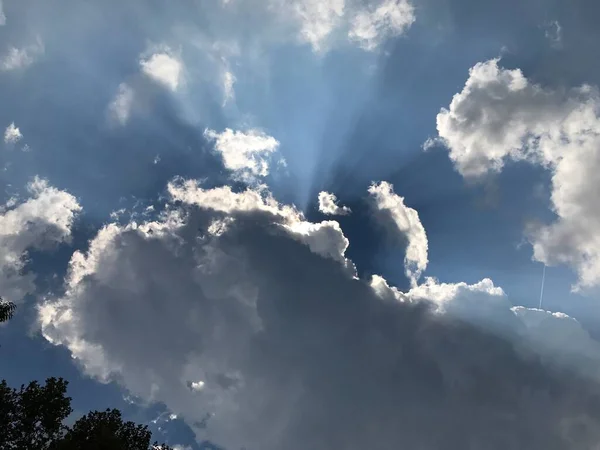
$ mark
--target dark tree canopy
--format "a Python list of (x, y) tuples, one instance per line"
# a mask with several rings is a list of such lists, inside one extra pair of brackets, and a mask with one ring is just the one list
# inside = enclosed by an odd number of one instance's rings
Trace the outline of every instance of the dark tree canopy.
[(14, 303), (5, 301), (0, 296), (0, 323), (3, 322), (10, 320), (12, 317), (16, 308), (16, 306)]
[(119, 410), (114, 409), (101, 412), (93, 411), (77, 420), (72, 427), (65, 426), (64, 421), (72, 413), (71, 398), (66, 395), (68, 382), (60, 378), (48, 378), (44, 386), (34, 381), (17, 390), (8, 386), (5, 380), (0, 382), (0, 450), (146, 450), (157, 448), (168, 450), (167, 446), (155, 444), (151, 445), (151, 433), (146, 425), (139, 425), (129, 421), (124, 421)]

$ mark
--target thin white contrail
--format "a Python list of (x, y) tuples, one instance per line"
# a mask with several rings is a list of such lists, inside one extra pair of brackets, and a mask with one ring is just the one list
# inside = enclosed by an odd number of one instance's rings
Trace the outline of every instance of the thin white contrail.
[(540, 296), (539, 303), (539, 309), (543, 308), (542, 307), (543, 296), (544, 290), (545, 278), (546, 266), (544, 263), (543, 272), (541, 286)]

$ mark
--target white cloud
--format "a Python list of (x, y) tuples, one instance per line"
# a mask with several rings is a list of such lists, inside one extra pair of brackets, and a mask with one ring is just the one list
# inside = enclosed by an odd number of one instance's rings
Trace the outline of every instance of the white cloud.
[[(269, 191), (258, 189), (249, 189), (240, 193), (233, 192), (229, 186), (210, 189), (203, 189), (194, 181), (189, 180), (182, 183), (170, 183), (167, 189), (173, 200), (179, 201), (202, 208), (227, 214), (260, 212), (276, 218), (279, 225), (289, 232), (289, 236), (305, 244), (315, 253), (324, 257), (328, 257), (341, 263), (350, 273), (354, 273), (354, 267), (345, 257), (345, 252), (348, 246), (348, 241), (337, 222), (333, 221), (324, 221), (320, 223), (312, 223), (305, 221), (304, 216), (293, 206), (279, 204)], [(213, 222), (208, 228), (209, 234), (218, 235), (227, 230), (229, 220)]]
[(561, 48), (563, 43), (562, 40), (562, 28), (559, 22), (555, 20), (550, 22), (545, 25), (545, 36), (550, 42), (552, 47), (557, 48)]
[[(289, 31), (297, 30), (297, 40), (301, 43), (309, 44), (314, 52), (323, 53), (344, 43), (353, 43), (368, 51), (374, 50), (387, 39), (401, 35), (415, 22), (414, 6), (407, 0), (298, 0), (291, 1), (279, 0), (269, 0), (267, 10), (276, 12), (275, 19), (278, 25), (275, 29), (280, 33), (284, 30)], [(286, 23), (291, 26), (291, 30), (282, 25)]]
[(351, 27), (348, 35), (350, 39), (357, 42), (360, 46), (366, 50), (374, 50), (385, 40), (391, 37), (395, 37), (404, 33), (415, 22), (415, 16), (414, 7), (406, 0), (384, 0), (375, 5), (367, 4), (364, 10), (359, 11), (352, 20)]
[(582, 374), (597, 380), (600, 372), (600, 343), (592, 338), (579, 322), (565, 314), (512, 305), (504, 291), (488, 278), (472, 285), (465, 283), (440, 283), (432, 278), (427, 278), (423, 284), (412, 288), (409, 292), (403, 293), (388, 285), (385, 279), (375, 275), (370, 283), (372, 287), (379, 297), (386, 299), (394, 299), (404, 302), (432, 302), (438, 314), (454, 317), (478, 327), (492, 332), (510, 341), (523, 351), (532, 352), (543, 358), (549, 364), (569, 370), (574, 368)]
[(449, 154), (459, 172), (467, 178), (479, 178), (491, 171), (500, 171), (507, 160), (524, 160), (541, 165), (552, 172), (552, 186), (551, 203), (557, 219), (549, 225), (527, 230), (533, 247), (535, 259), (549, 265), (568, 263), (577, 270), (579, 277), (578, 287), (587, 287), (600, 284), (600, 207), (596, 200), (600, 187), (600, 120), (600, 98), (597, 89), (587, 86), (567, 91), (555, 91), (530, 83), (519, 70), (509, 70), (498, 67), (498, 59), (474, 65), (462, 92), (455, 95), (448, 110), (443, 109), (437, 117), (438, 133), (449, 149)]
[(248, 182), (254, 181), (258, 177), (263, 177), (269, 174), (269, 156), (276, 151), (280, 144), (274, 137), (268, 135), (262, 131), (254, 129), (243, 131), (235, 131), (228, 128), (220, 133), (210, 129), (205, 130), (204, 135), (207, 139), (215, 141), (215, 151), (221, 154), (225, 168), (233, 172), (236, 178)]
[(7, 144), (14, 144), (21, 140), (23, 136), (18, 127), (16, 127), (14, 122), (13, 122), (5, 129), (4, 136), (4, 142)]
[(143, 73), (152, 79), (173, 91), (177, 90), (181, 83), (181, 79), (183, 70), (183, 64), (180, 59), (174, 56), (168, 51), (152, 53), (148, 58), (140, 60), (140, 65)]
[[(320, 225), (307, 223), (294, 206), (279, 204), (268, 191), (250, 190), (235, 193), (228, 187), (204, 189), (192, 180), (169, 184), (168, 191), (173, 201), (155, 221), (105, 226), (91, 242), (88, 252), (76, 252), (72, 258), (64, 296), (49, 300), (38, 309), (42, 333), (52, 343), (66, 346), (87, 373), (106, 381), (114, 379), (144, 401), (160, 401), (195, 430), (199, 440), (208, 439), (226, 448), (301, 449), (388, 449), (401, 442), (412, 448), (435, 448), (441, 441), (452, 447), (503, 448), (509, 435), (515, 448), (569, 448), (559, 426), (565, 418), (591, 414), (587, 382), (537, 364), (529, 352), (559, 356), (564, 349), (561, 338), (540, 350), (535, 339), (524, 339), (527, 325), (511, 307), (503, 291), (487, 279), (475, 284), (441, 284), (431, 279), (403, 294), (378, 276), (370, 284), (347, 272), (331, 255), (343, 236), (339, 226), (320, 224), (329, 230), (315, 241), (304, 239)], [(513, 343), (529, 343), (533, 349), (521, 348), (524, 357), (512, 350)], [(499, 340), (487, 331), (487, 323), (497, 323), (495, 331), (505, 337)], [(584, 429), (580, 434), (583, 444), (596, 442)], [(563, 357), (550, 359), (548, 364), (564, 364)], [(559, 319), (551, 328), (567, 329)], [(430, 425), (451, 421), (451, 428)], [(566, 334), (585, 341), (586, 335)]]
[(40, 55), (44, 53), (44, 46), (41, 40), (38, 39), (35, 44), (34, 44), (20, 48), (14, 47), (9, 47), (8, 53), (5, 54), (0, 60), (0, 70), (5, 71), (11, 71), (25, 68), (33, 64)]
[(397, 195), (393, 192), (393, 186), (385, 181), (371, 186), (368, 191), (371, 197), (378, 218), (389, 231), (392, 236), (407, 240), (405, 259), (405, 271), (412, 284), (416, 284), (422, 273), (426, 269), (428, 261), (428, 242), (425, 230), (421, 222), (417, 211), (404, 205), (404, 198)]
[(75, 217), (81, 208), (73, 196), (48, 185), (45, 180), (36, 178), (27, 186), (32, 197), (21, 203), (11, 200), (3, 207), (0, 216), (0, 291), (3, 299), (15, 302), (21, 301), (24, 296), (34, 291), (34, 274), (24, 272), (29, 249), (44, 249), (65, 241), (70, 238), (72, 225)]
[(235, 99), (235, 95), (234, 86), (236, 79), (233, 73), (226, 69), (223, 73), (223, 96), (224, 94), (223, 106)]
[(351, 213), (350, 207), (342, 206), (337, 205), (337, 198), (334, 194), (323, 191), (318, 194), (319, 208), (320, 212), (326, 215), (347, 215)]
[(121, 83), (118, 88), (118, 92), (108, 108), (111, 118), (117, 121), (122, 125), (124, 125), (128, 122), (133, 104), (134, 98), (134, 91), (127, 83)]
[(329, 36), (338, 26), (345, 9), (345, 0), (305, 0), (292, 3), (301, 24), (300, 33), (300, 37), (302, 41), (309, 43), (316, 52), (322, 51), (326, 40)]

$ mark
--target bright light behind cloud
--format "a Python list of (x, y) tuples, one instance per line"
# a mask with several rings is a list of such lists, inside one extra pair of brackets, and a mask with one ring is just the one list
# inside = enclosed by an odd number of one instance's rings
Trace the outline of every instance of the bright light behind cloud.
[(407, 241), (405, 260), (405, 271), (414, 287), (425, 269), (428, 263), (428, 242), (425, 230), (419, 218), (418, 212), (404, 204), (404, 198), (397, 195), (393, 192), (393, 186), (385, 181), (369, 187), (369, 193), (372, 198), (377, 217), (395, 239), (399, 236)]
[[(535, 447), (561, 438), (556, 425), (565, 417), (587, 413), (585, 383), (576, 394), (571, 379), (557, 377), (550, 367), (574, 369), (587, 377), (598, 377), (600, 348), (574, 321), (547, 314), (545, 327), (529, 317), (538, 313), (513, 310), (504, 292), (487, 279), (475, 284), (443, 284), (431, 279), (403, 294), (379, 276), (368, 282), (357, 278), (343, 258), (348, 242), (337, 222), (308, 223), (294, 207), (277, 203), (269, 192), (249, 190), (235, 194), (229, 187), (204, 189), (192, 180), (169, 185), (170, 197), (181, 205), (167, 208), (158, 221), (105, 226), (90, 243), (90, 250), (73, 254), (64, 296), (49, 300), (38, 309), (43, 335), (52, 343), (66, 346), (89, 374), (107, 382), (114, 376), (137, 397), (165, 403), (171, 412), (189, 423), (201, 441), (207, 438), (227, 448), (295, 449), (330, 449), (330, 442), (343, 442), (343, 449), (364, 449), (369, 442), (380, 442), (375, 448), (389, 448), (401, 438), (410, 443), (422, 442), (421, 426), (430, 425), (431, 414), (453, 418), (457, 445), (467, 439), (488, 440), (498, 432), (517, 435), (529, 429), (531, 417), (536, 417)], [(412, 214), (382, 182), (372, 189), (394, 216)], [(547, 373), (505, 346), (504, 338), (523, 351), (547, 359)], [(433, 384), (455, 400), (446, 405), (427, 395), (432, 375), (440, 382)], [(546, 382), (560, 383), (566, 394), (539, 398)], [(359, 418), (347, 412), (350, 394), (361, 399)], [(520, 419), (499, 424), (494, 413), (499, 407)], [(566, 345), (563, 338), (539, 339), (546, 331), (577, 339), (577, 345)], [(315, 411), (320, 411), (318, 421), (327, 425), (316, 434), (305, 434), (313, 423)], [(441, 440), (444, 430), (433, 427), (427, 434)], [(368, 420), (378, 424), (375, 430), (359, 425)], [(482, 392), (504, 392), (478, 400)], [(412, 426), (404, 427), (401, 418), (412, 417)], [(397, 232), (414, 233), (415, 228), (406, 226)], [(146, 324), (160, 324), (161, 334)], [(471, 324), (476, 328), (461, 326), (456, 320)], [(200, 424), (208, 416), (208, 427)]]
[[(122, 411), (147, 418), (156, 438), (180, 449), (212, 447), (228, 450), (313, 450), (466, 449), (589, 450), (600, 443), (600, 344), (597, 339), (600, 316), (593, 307), (600, 281), (600, 68), (593, 56), (600, 33), (590, 0), (572, 0), (567, 9), (530, 0), (519, 2), (395, 0), (229, 0), (169, 2), (83, 2), (76, 0), (0, 0), (0, 116), (1, 122), (0, 297), (18, 303), (18, 318), (0, 326), (0, 337), (9, 335), (19, 358), (4, 367), (2, 377), (23, 382), (69, 372), (69, 354), (83, 377), (69, 376), (84, 410), (98, 398), (119, 409), (121, 398), (137, 406)], [(568, 267), (548, 270), (542, 303), (539, 262)], [(121, 390), (116, 401), (102, 392)], [(487, 58), (502, 52), (507, 60)]]

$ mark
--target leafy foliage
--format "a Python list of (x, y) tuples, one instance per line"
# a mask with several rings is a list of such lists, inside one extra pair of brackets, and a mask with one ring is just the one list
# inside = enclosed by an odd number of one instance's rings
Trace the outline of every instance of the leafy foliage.
[(60, 438), (65, 430), (63, 422), (72, 411), (70, 404), (71, 399), (66, 394), (67, 382), (61, 379), (49, 378), (44, 387), (33, 381), (26, 388), (23, 384), (19, 390), (10, 388), (4, 379), (0, 384), (0, 448), (8, 450), (41, 450), (48, 449), (50, 444)]
[(5, 301), (1, 298), (0, 299), (0, 323), (5, 322), (11, 319), (13, 315), (16, 308), (16, 306), (14, 303)]
[(0, 382), (0, 449), (5, 450), (144, 450), (154, 449), (171, 450), (167, 446), (155, 444), (150, 446), (151, 434), (146, 425), (139, 425), (129, 421), (124, 421), (120, 411), (116, 409), (91, 412), (78, 419), (71, 428), (64, 425), (65, 419), (72, 413), (71, 398), (66, 395), (68, 382), (60, 378), (48, 378), (44, 386), (34, 381), (18, 390), (8, 386), (5, 380)]

